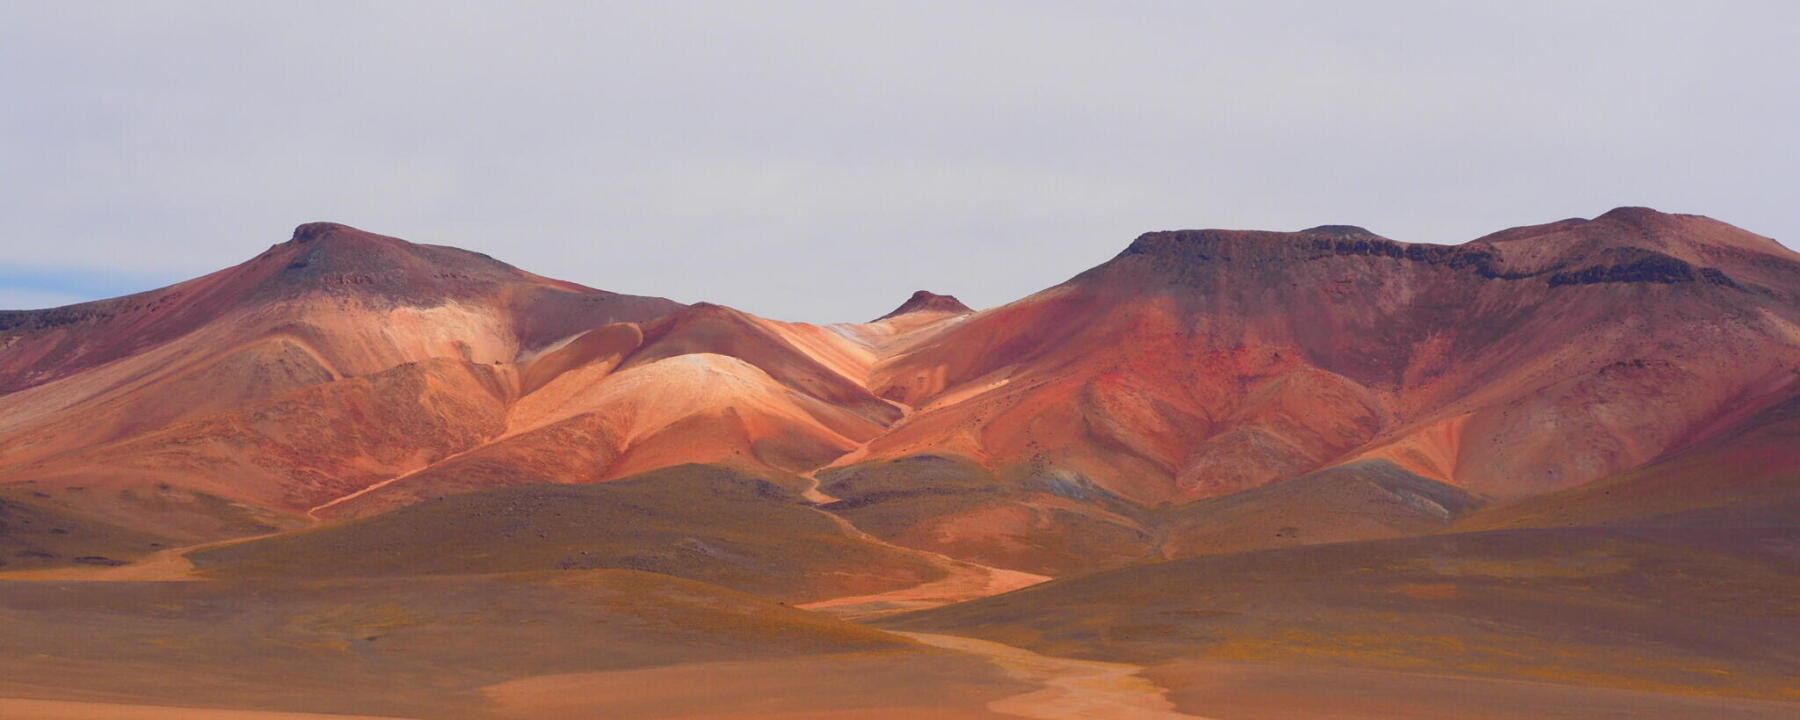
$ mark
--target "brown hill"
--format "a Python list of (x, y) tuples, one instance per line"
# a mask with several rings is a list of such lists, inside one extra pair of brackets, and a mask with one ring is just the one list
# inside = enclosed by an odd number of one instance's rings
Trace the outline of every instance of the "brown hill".
[(1190, 558), (1059, 580), (1002, 595), (876, 621), (883, 628), (974, 636), (1057, 655), (1140, 663), (1182, 659), (1412, 672), (1437, 676), (1470, 676), (1683, 693), (1795, 699), (1800, 659), (1787, 649), (1800, 640), (1790, 600), (1800, 588), (1791, 558), (1757, 556), (1631, 532), (1583, 529), (1507, 531), (1346, 543)]
[(940, 578), (944, 571), (918, 553), (879, 544), (846, 532), (832, 517), (806, 506), (796, 494), (756, 479), (706, 466), (676, 466), (609, 483), (581, 485), (525, 485), (473, 492), (422, 502), (377, 516), (189, 554), (197, 569), (212, 577), (332, 577), (483, 574), (547, 570), (632, 569), (682, 577), (796, 602), (909, 587)]

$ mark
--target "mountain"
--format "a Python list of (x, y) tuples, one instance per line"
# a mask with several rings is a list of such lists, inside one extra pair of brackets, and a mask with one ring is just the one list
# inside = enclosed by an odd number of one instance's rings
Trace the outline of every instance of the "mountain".
[(476, 446), (501, 430), (504, 409), (515, 395), (521, 355), (598, 325), (653, 319), (681, 307), (667, 300), (615, 294), (533, 275), (476, 253), (397, 240), (328, 222), (298, 226), (290, 238), (240, 265), (176, 285), (117, 299), (0, 316), (0, 473), (12, 485), (34, 485), (57, 502), (125, 525), (194, 539), (234, 533), (226, 516), (258, 515), (265, 528), (281, 525), (306, 508)]
[[(904, 454), (912, 447), (957, 448), (991, 463), (1016, 463), (1040, 455), (1085, 473), (1119, 494), (1142, 502), (1183, 501), (1233, 492), (1320, 468), (1355, 451), (1392, 458), (1430, 477), (1502, 497), (1563, 488), (1641, 463), (1698, 431), (1745, 389), (1775, 386), (1746, 400), (1753, 405), (1775, 401), (1791, 379), (1798, 258), (1775, 243), (1703, 218), (1621, 208), (1598, 218), (1507, 231), (1460, 246), (1407, 245), (1339, 225), (1295, 233), (1196, 231), (1146, 234), (1112, 260), (1052, 289), (971, 319), (929, 345), (887, 362), (876, 385), (882, 395), (924, 410), (870, 448), (871, 458)], [(1655, 427), (1631, 427), (1558, 415), (1560, 407), (1638, 382), (1680, 386), (1669, 379), (1733, 373), (1672, 402), (1676, 417), (1654, 417)], [(1517, 446), (1530, 427), (1553, 417), (1570, 423), (1582, 455), (1554, 462)], [(1734, 369), (1709, 363), (1729, 346)], [(1460, 444), (1471, 432), (1496, 439), (1490, 444)]]
[(1286, 232), (1191, 230), (1144, 233), (1109, 261), (1013, 303), (976, 312), (950, 296), (920, 291), (872, 322), (818, 325), (765, 318), (723, 305), (621, 295), (540, 277), (478, 254), (313, 222), (244, 264), (155, 291), (63, 308), (0, 313), (0, 715), (187, 714), (170, 706), (443, 717), (819, 717), (1127, 716), (1132, 717), (1789, 717), (1799, 693), (1792, 604), (1800, 579), (1800, 257), (1772, 240), (1704, 217), (1622, 207), (1596, 217), (1514, 228), (1456, 245), (1403, 244), (1349, 224)]
[[(536, 276), (483, 255), (448, 247), (415, 244), (334, 223), (310, 223), (296, 227), (290, 239), (237, 266), (165, 288), (113, 299), (45, 310), (0, 313), (0, 330), (7, 342), (0, 360), (0, 392), (15, 392), (125, 358), (212, 326), (227, 325), (246, 336), (283, 330), (319, 346), (310, 348), (335, 372), (365, 374), (411, 359), (468, 354), (486, 362), (510, 349), (534, 347), (606, 321), (652, 319), (678, 306), (666, 300), (621, 295)], [(405, 328), (364, 327), (358, 323), (383, 312), (392, 320), (441, 331), (451, 320), (469, 323), (458, 337), (405, 336)], [(490, 337), (492, 330), (504, 330), (509, 337)], [(368, 343), (364, 348), (347, 345), (350, 340)], [(425, 313), (438, 308), (442, 319)]]
[[(1500, 503), (1576, 487), (1639, 467), (1797, 395), (1800, 258), (1773, 241), (1706, 218), (1623, 207), (1600, 216), (1508, 230), (1453, 247), (1399, 243), (1347, 225), (1289, 233), (1208, 230), (1146, 233), (1113, 259), (1046, 291), (973, 316), (877, 364), (873, 390), (913, 409), (905, 420), (834, 466), (851, 467), (925, 454), (954, 455), (1018, 480), (1009, 490), (936, 497), (930, 509), (891, 524), (908, 528), (905, 541), (947, 553), (958, 547), (1014, 548), (980, 557), (1039, 572), (1020, 545), (1057, 545), (1075, 516), (1177, 554), (1209, 551), (1209, 541), (1182, 537), (1184, 524), (1117, 510), (1198, 504), (1328, 470), (1350, 483), (1360, 467), (1407, 474), (1424, 506), (1446, 527), (1456, 511), (1427, 499), (1460, 492), (1474, 503)], [(1279, 528), (1332, 524), (1327, 517), (1275, 504), (1264, 543), (1285, 544)], [(1326, 527), (1307, 542), (1348, 538)]]
[(374, 514), (466, 491), (516, 485), (601, 482), (686, 463), (715, 464), (799, 493), (887, 542), (1015, 570), (1056, 575), (1156, 558), (1435, 532), (1527, 513), (1533, 498), (1564, 497), (1709, 446), (1716, 466), (1775, 409), (1800, 395), (1800, 257), (1771, 240), (1707, 218), (1623, 207), (1597, 217), (1515, 228), (1453, 246), (1403, 244), (1347, 224), (1284, 232), (1204, 230), (1145, 233), (1110, 261), (1018, 302), (976, 313), (952, 297), (921, 290), (872, 323), (822, 326), (765, 319), (725, 306), (619, 295), (535, 276), (481, 255), (314, 222), (245, 264), (160, 290), (72, 307), (0, 314), (0, 494), (33, 512), (73, 514), (122, 536), (204, 540)]

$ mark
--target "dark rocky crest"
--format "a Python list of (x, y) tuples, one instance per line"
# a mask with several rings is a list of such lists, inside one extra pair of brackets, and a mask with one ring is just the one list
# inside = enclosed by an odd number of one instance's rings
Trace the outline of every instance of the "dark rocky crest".
[(356, 233), (363, 232), (349, 226), (333, 222), (312, 222), (299, 225), (294, 229), (290, 242), (302, 244), (332, 235), (349, 232)]
[(1306, 234), (1327, 235), (1338, 237), (1380, 237), (1380, 236), (1360, 226), (1328, 224), (1312, 227), (1299, 232)]
[(875, 322), (915, 312), (935, 312), (959, 314), (970, 313), (974, 311), (954, 296), (937, 294), (924, 290), (918, 290), (894, 310), (876, 319)]
[[(1243, 277), (1247, 272), (1306, 277), (1304, 267), (1341, 258), (1385, 258), (1468, 273), (1485, 280), (1531, 280), (1555, 287), (1601, 284), (1648, 283), (1670, 285), (1701, 281), (1726, 288), (1743, 289), (1747, 286), (1721, 268), (1694, 262), (1695, 252), (1682, 253), (1683, 246), (1703, 246), (1697, 256), (1708, 259), (1746, 256), (1744, 241), (1695, 234), (1697, 223), (1717, 223), (1698, 216), (1669, 214), (1642, 207), (1620, 207), (1591, 220), (1576, 218), (1543, 225), (1510, 229), (1458, 245), (1415, 244), (1395, 241), (1353, 225), (1322, 225), (1295, 232), (1277, 232), (1215, 229), (1162, 231), (1142, 234), (1110, 262), (1077, 275), (1075, 281), (1102, 281), (1131, 288), (1154, 282), (1185, 286), (1212, 284), (1224, 277)], [(1518, 248), (1521, 243), (1549, 249), (1545, 260), (1519, 260), (1520, 252), (1501, 252), (1506, 247)], [(1747, 249), (1762, 252), (1755, 243)]]

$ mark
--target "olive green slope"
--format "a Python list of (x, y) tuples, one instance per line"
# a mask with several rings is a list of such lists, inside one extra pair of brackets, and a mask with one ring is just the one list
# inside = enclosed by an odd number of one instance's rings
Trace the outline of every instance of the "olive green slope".
[(761, 595), (796, 602), (912, 586), (941, 576), (941, 571), (922, 555), (868, 540), (774, 484), (712, 466), (688, 465), (654, 471), (619, 481), (587, 485), (522, 485), (449, 496), (366, 518), (195, 553), (189, 556), (198, 569), (213, 577), (318, 577), (437, 575), (546, 570), (633, 569), (695, 579)]

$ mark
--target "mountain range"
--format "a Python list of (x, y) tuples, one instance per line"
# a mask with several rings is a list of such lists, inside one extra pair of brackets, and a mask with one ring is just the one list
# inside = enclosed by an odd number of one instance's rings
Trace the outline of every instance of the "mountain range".
[[(871, 321), (818, 325), (764, 318), (726, 306), (619, 294), (535, 275), (479, 253), (401, 240), (334, 223), (309, 223), (246, 262), (162, 289), (59, 308), (0, 313), (0, 572), (47, 579), (181, 562), (181, 570), (229, 582), (351, 582), (606, 570), (671, 576), (904, 632), (948, 632), (1060, 655), (1147, 664), (1185, 657), (1311, 663), (1302, 648), (1333, 646), (1331, 661), (1402, 671), (1422, 666), (1382, 661), (1386, 639), (1343, 650), (1352, 622), (1320, 620), (1358, 603), (1300, 587), (1330, 573), (1350, 573), (1330, 594), (1406, 569), (1402, 597), (1437, 637), (1489, 622), (1457, 672), (1793, 699), (1800, 657), (1760, 641), (1665, 641), (1650, 636), (1682, 622), (1646, 609), (1615, 626), (1641, 647), (1460, 603), (1472, 574), (1548, 603), (1595, 567), (1668, 565), (1671, 579), (1743, 562), (1729, 599), (1641, 580), (1585, 583), (1597, 604), (1650, 595), (1692, 618), (1754, 604), (1756, 617), (1787, 617), (1800, 543), (1800, 256), (1771, 239), (1704, 217), (1625, 206), (1600, 215), (1508, 229), (1451, 246), (1396, 242), (1359, 227), (1333, 224), (1292, 232), (1188, 230), (1143, 233), (1109, 261), (1013, 303), (981, 310), (923, 289)], [(1270, 619), (1247, 620), (1253, 606), (1306, 619), (1313, 640), (1267, 643)], [(1565, 659), (1552, 670), (1504, 656), (1507, 637), (1556, 646)], [(1613, 666), (1624, 652), (1661, 653), (1682, 662), (1633, 673)], [(1195, 587), (1230, 596), (1191, 615)], [(300, 704), (280, 709), (368, 712), (368, 707)]]

